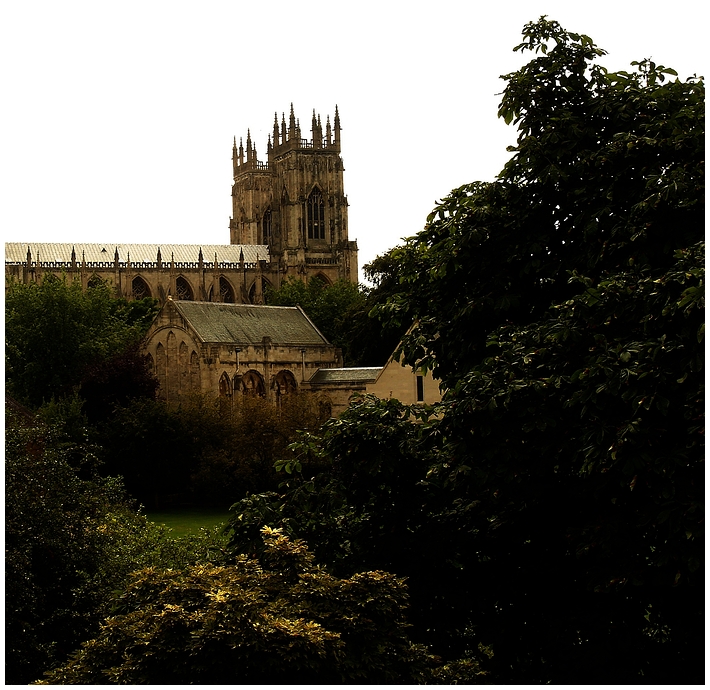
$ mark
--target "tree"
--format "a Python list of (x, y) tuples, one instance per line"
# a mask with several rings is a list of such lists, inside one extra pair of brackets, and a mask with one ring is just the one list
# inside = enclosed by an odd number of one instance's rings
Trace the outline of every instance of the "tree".
[(351, 366), (383, 366), (397, 347), (402, 337), (411, 324), (406, 319), (402, 321), (394, 319), (384, 323), (376, 316), (377, 306), (386, 302), (388, 298), (397, 293), (399, 288), (397, 269), (392, 250), (378, 257), (363, 267), (364, 274), (372, 287), (361, 287), (365, 298), (363, 303), (358, 303), (343, 316), (343, 336), (347, 344), (346, 350), (349, 354), (348, 361)]
[[(372, 568), (386, 560), (398, 574), (409, 576), (414, 609), (412, 637), (452, 660), (481, 644), (493, 647), (493, 680), (503, 683), (702, 683), (704, 651), (702, 642), (703, 350), (704, 85), (701, 79), (665, 81), (676, 73), (648, 60), (638, 63), (638, 73), (610, 73), (592, 62), (605, 53), (586, 36), (568, 31), (544, 18), (525, 27), (520, 51), (533, 51), (537, 57), (507, 78), (499, 115), (520, 128), (514, 155), (494, 183), (472, 183), (453, 191), (429, 216), (426, 229), (390, 253), (399, 285), (387, 301), (374, 309), (382, 319), (415, 325), (400, 348), (408, 363), (431, 367), (448, 389), (437, 415), (410, 437), (395, 424), (373, 403), (352, 411), (312, 442), (333, 461), (332, 472), (278, 496), (255, 498), (234, 508), (245, 539), (252, 521), (270, 520), (300, 535), (325, 525), (319, 553), (332, 553), (325, 562), (334, 568), (366, 554), (371, 532), (391, 522), (368, 508), (368, 502), (392, 496), (390, 512), (406, 511), (407, 527), (384, 555), (374, 550)], [(437, 581), (431, 561), (407, 564), (407, 552), (418, 538), (421, 554), (437, 553), (441, 576)], [(403, 451), (413, 459), (402, 479), (377, 470), (383, 457), (397, 469)], [(368, 488), (364, 502), (356, 490), (364, 479)], [(375, 454), (366, 440), (381, 441)]]
[(130, 507), (118, 479), (98, 477), (96, 450), (88, 444), (78, 445), (58, 432), (31, 418), (18, 418), (10, 412), (6, 432), (5, 498), (6, 628), (6, 681), (12, 684), (29, 683), (40, 673), (63, 659), (82, 642), (97, 631), (99, 622), (110, 612), (113, 593), (123, 587), (131, 571), (150, 565), (180, 567), (219, 555), (220, 539), (214, 535), (204, 539), (171, 540), (164, 528), (152, 524)]
[(378, 310), (380, 314), (418, 325), (407, 339), (407, 356), (429, 365), (453, 388), (460, 375), (482, 359), (488, 335), (501, 323), (534, 323), (551, 307), (580, 292), (580, 284), (567, 279), (573, 270), (594, 280), (606, 274), (649, 267), (660, 273), (672, 264), (675, 249), (689, 247), (701, 239), (704, 220), (704, 85), (701, 79), (664, 81), (676, 72), (649, 61), (638, 63), (639, 73), (609, 72), (591, 62), (605, 53), (586, 36), (567, 32), (556, 22), (543, 19), (524, 28), (525, 41), (515, 49), (539, 55), (520, 70), (504, 77), (508, 81), (498, 115), (518, 125), (520, 134), (514, 154), (494, 183), (475, 182), (456, 189), (430, 214), (425, 230), (392, 252), (402, 289)]
[(291, 277), (282, 283), (278, 290), (270, 289), (267, 294), (267, 304), (286, 306), (301, 306), (317, 327), (332, 344), (343, 349), (344, 360), (349, 363), (356, 355), (351, 348), (347, 335), (348, 322), (352, 315), (363, 309), (366, 293), (363, 287), (342, 279), (332, 285), (328, 285), (317, 277), (310, 278), (307, 282)]
[(292, 446), (294, 453), (290, 461), (276, 466), (285, 473), (279, 491), (246, 496), (231, 507), (228, 525), (230, 536), (228, 548), (234, 553), (260, 553), (263, 549), (259, 531), (265, 526), (277, 526), (294, 539), (306, 539), (319, 562), (341, 578), (366, 569), (382, 569), (406, 576), (411, 600), (412, 639), (430, 647), (433, 652), (452, 662), (463, 660), (477, 668), (486, 666), (485, 641), (475, 640), (467, 629), (468, 617), (467, 601), (475, 585), (464, 565), (471, 560), (466, 505), (447, 488), (428, 481), (427, 474), (440, 455), (436, 418), (429, 418), (432, 411), (417, 405), (407, 406), (394, 399), (381, 400), (371, 395), (356, 398), (342, 415), (325, 423), (319, 432), (304, 434)]
[(80, 385), (89, 368), (120, 354), (139, 340), (155, 312), (156, 301), (151, 299), (128, 303), (111, 297), (109, 287), (102, 283), (83, 290), (79, 282), (46, 274), (40, 282), (25, 284), (11, 281), (6, 292), (6, 381), (9, 392), (19, 400), (35, 407), (52, 398), (71, 394), (73, 389)]
[(441, 457), (429, 470), (427, 480), (450, 488), (470, 509), (467, 520), (478, 562), (470, 567), (481, 593), (469, 616), (495, 650), (499, 673), (510, 682), (680, 682), (698, 682), (702, 675), (700, 604), (702, 576), (702, 402), (704, 154), (704, 87), (701, 79), (664, 81), (676, 73), (645, 59), (636, 73), (610, 73), (591, 62), (604, 53), (587, 36), (571, 33), (544, 18), (525, 27), (521, 51), (534, 51), (538, 56), (508, 79), (499, 114), (519, 127), (520, 135), (511, 160), (494, 183), (475, 183), (457, 189), (431, 214), (426, 229), (396, 252), (402, 289), (379, 311), (417, 324), (402, 348), (409, 362), (429, 364), (449, 388), (439, 426)]
[(296, 439), (297, 430), (316, 430), (329, 414), (316, 394), (288, 395), (278, 408), (264, 399), (247, 397), (210, 399), (200, 396), (184, 396), (178, 404), (168, 405), (161, 401), (146, 399), (115, 407), (112, 415), (95, 426), (91, 436), (100, 447), (104, 473), (122, 476), (131, 495), (144, 505), (152, 507), (172, 496), (179, 502), (228, 506), (248, 492), (258, 492), (276, 488), (281, 480), (274, 470), (274, 464), (288, 455), (288, 445)]
[(343, 580), (332, 576), (314, 564), (313, 557), (303, 542), (291, 541), (277, 530), (262, 529), (265, 548), (260, 561), (242, 555), (230, 566), (201, 565), (177, 572), (148, 569), (139, 572), (121, 597), (117, 614), (105, 622), (96, 638), (86, 643), (66, 664), (47, 674), (45, 683), (76, 684), (185, 684), (214, 684), (413, 683), (431, 678), (435, 661), (423, 647), (411, 644), (406, 635), (407, 626), (403, 614), (408, 600), (403, 580), (384, 572), (365, 572)]

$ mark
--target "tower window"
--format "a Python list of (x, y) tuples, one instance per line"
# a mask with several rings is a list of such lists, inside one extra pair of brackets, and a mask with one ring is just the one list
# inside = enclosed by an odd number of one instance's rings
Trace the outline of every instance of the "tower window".
[(325, 239), (325, 231), (324, 204), (322, 194), (318, 188), (314, 188), (307, 200), (307, 235), (308, 239)]
[(262, 220), (262, 243), (264, 244), (271, 245), (272, 241), (272, 217), (271, 210), (267, 209), (264, 214)]

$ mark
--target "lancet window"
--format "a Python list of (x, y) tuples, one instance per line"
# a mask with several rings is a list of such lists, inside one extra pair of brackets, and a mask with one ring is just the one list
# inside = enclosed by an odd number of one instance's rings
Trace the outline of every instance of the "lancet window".
[(323, 197), (321, 191), (316, 186), (307, 199), (307, 235), (308, 239), (325, 239), (325, 229), (324, 206)]
[(264, 214), (262, 220), (262, 243), (269, 245), (272, 243), (272, 216), (271, 209), (267, 209)]

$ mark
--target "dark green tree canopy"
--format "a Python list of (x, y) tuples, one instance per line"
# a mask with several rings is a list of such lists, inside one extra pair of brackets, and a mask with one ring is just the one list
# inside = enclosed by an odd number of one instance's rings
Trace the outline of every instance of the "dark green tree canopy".
[[(124, 364), (120, 359), (141, 339), (156, 312), (157, 301), (150, 298), (130, 302), (112, 297), (108, 285), (100, 283), (83, 290), (79, 282), (46, 274), (39, 283), (9, 283), (6, 294), (6, 381), (9, 392), (19, 400), (35, 407), (46, 401), (71, 394), (92, 371), (90, 378), (110, 377), (112, 370)], [(137, 376), (137, 390), (150, 394), (150, 383)], [(138, 363), (135, 353), (125, 370), (134, 369)], [(104, 366), (112, 357), (116, 359), (109, 367)]]
[(311, 278), (306, 282), (292, 277), (283, 282), (279, 290), (271, 289), (267, 291), (267, 304), (287, 306), (301, 306), (325, 337), (334, 345), (343, 348), (345, 359), (350, 360), (349, 340), (346, 333), (347, 329), (348, 315), (362, 308), (366, 296), (361, 287), (345, 280), (340, 280), (330, 286), (318, 277)]
[(610, 73), (593, 61), (604, 53), (586, 36), (564, 31), (557, 22), (542, 19), (525, 27), (524, 40), (515, 50), (535, 52), (536, 57), (515, 73), (508, 74), (499, 115), (517, 126), (520, 133), (514, 154), (494, 183), (475, 182), (456, 189), (429, 215), (427, 228), (395, 252), (401, 289), (379, 312), (404, 322), (419, 322), (405, 349), (410, 360), (427, 362), (451, 386), (460, 374), (480, 359), (488, 335), (499, 323), (521, 323), (539, 320), (549, 307), (581, 291), (581, 283), (568, 281), (572, 270), (593, 279), (637, 265), (663, 272), (674, 262), (674, 249), (686, 248), (703, 238), (704, 218), (704, 82), (698, 78), (665, 80), (676, 73), (648, 60), (637, 64), (638, 71)]
[(397, 280), (392, 263), (385, 254), (364, 267), (365, 274), (375, 287), (357, 285), (341, 280), (332, 285), (327, 285), (317, 277), (305, 282), (292, 278), (284, 282), (279, 290), (270, 290), (267, 295), (268, 304), (290, 306), (300, 305), (329, 341), (342, 349), (346, 366), (383, 366), (394, 350), (409, 324), (384, 324), (370, 313), (374, 307), (390, 295)]
[[(520, 51), (533, 53), (533, 59), (507, 79), (499, 114), (520, 129), (510, 162), (493, 183), (475, 182), (454, 190), (430, 215), (425, 230), (388, 254), (397, 280), (387, 301), (374, 309), (385, 322), (415, 325), (400, 348), (409, 363), (430, 366), (448, 389), (435, 417), (408, 434), (390, 401), (364, 402), (321, 431), (311, 448), (330, 454), (331, 471), (289, 486), (288, 493), (240, 504), (233, 520), (235, 538), (246, 537), (260, 519), (278, 522), (297, 535), (313, 533), (315, 547), (334, 568), (368, 558), (408, 577), (416, 612), (414, 637), (450, 659), (469, 655), (478, 645), (491, 646), (496, 683), (700, 683), (703, 677), (703, 591), (704, 85), (701, 79), (678, 80), (671, 70), (645, 59), (635, 72), (610, 73), (594, 62), (605, 53), (586, 36), (565, 31), (558, 23), (544, 18), (525, 27)], [(389, 546), (384, 553), (372, 547), (378, 529)], [(411, 462), (394, 477), (404, 451)], [(413, 542), (425, 557), (410, 560)]]

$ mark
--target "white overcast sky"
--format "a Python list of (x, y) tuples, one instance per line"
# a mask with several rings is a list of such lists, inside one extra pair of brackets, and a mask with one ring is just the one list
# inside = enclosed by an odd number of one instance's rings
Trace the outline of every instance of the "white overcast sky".
[(281, 115), (293, 103), (304, 135), (309, 137), (312, 108), (324, 118), (339, 105), (350, 238), (358, 240), (361, 266), (421, 229), (434, 205), (453, 188), (474, 180), (493, 180), (509, 156), (505, 147), (515, 141), (515, 131), (496, 118), (497, 107), (504, 84), (498, 77), (516, 69), (530, 58), (513, 52), (524, 24), (546, 14), (569, 30), (588, 34), (609, 53), (600, 62), (611, 69), (627, 69), (631, 61), (649, 57), (678, 71), (681, 78), (703, 73), (707, 50), (707, 24), (700, 2), (573, 1), (427, 2), (372, 0), (329, 2), (238, 1), (50, 1), (15, 0), (5, 3), (0, 14), (0, 56), (2, 63), (1, 185), (0, 223), (5, 241), (84, 242), (229, 243), (232, 139), (251, 133), (262, 161), (275, 110)]

